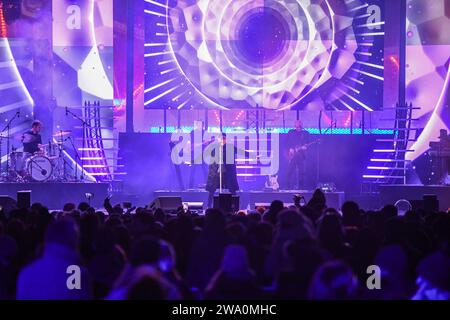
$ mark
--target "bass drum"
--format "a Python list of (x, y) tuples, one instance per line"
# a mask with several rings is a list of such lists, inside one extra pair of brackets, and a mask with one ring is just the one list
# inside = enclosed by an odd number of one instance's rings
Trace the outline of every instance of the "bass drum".
[(52, 177), (53, 171), (53, 166), (50, 160), (46, 157), (37, 155), (27, 160), (27, 165), (26, 165), (28, 176), (33, 180), (39, 182), (44, 182), (48, 180)]

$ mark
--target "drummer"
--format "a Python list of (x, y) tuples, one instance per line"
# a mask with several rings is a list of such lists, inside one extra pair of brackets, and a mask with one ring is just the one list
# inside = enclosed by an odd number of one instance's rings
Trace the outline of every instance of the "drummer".
[(35, 154), (41, 152), (43, 147), (42, 142), (42, 138), (40, 132), (42, 127), (42, 123), (38, 120), (33, 121), (31, 129), (27, 131), (22, 135), (22, 139), (24, 155), (24, 160), (25, 160), (31, 157)]

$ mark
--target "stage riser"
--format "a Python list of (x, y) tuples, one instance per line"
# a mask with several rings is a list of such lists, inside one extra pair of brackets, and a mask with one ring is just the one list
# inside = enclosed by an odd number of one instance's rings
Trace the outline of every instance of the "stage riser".
[(423, 195), (435, 195), (438, 197), (440, 210), (447, 211), (450, 207), (450, 186), (432, 186), (392, 185), (388, 185), (384, 186), (380, 186), (380, 196), (382, 203), (387, 204), (393, 204), (399, 200), (404, 199), (410, 201), (418, 201), (423, 200)]
[[(294, 195), (296, 194), (300, 194), (305, 197), (307, 202), (311, 199), (313, 192), (243, 192), (239, 193), (240, 199), (240, 208), (246, 209), (249, 205), (252, 210), (254, 207), (255, 203), (269, 203), (275, 200), (280, 200), (287, 204), (292, 204)], [(181, 197), (183, 202), (203, 202), (206, 206), (208, 198), (208, 193), (205, 191), (154, 191), (154, 198), (172, 196), (177, 197)], [(334, 193), (326, 193), (327, 205), (336, 209), (340, 209), (345, 200), (345, 193), (341, 192)]]
[(108, 196), (109, 183), (0, 183), (0, 195), (7, 195), (14, 199), (17, 199), (17, 191), (31, 190), (31, 203), (40, 202), (52, 210), (57, 210), (62, 209), (65, 203), (71, 202), (77, 204), (83, 201), (88, 202), (86, 198), (86, 193), (90, 193), (95, 196), (91, 199), (91, 205), (97, 208), (102, 208), (104, 199)]

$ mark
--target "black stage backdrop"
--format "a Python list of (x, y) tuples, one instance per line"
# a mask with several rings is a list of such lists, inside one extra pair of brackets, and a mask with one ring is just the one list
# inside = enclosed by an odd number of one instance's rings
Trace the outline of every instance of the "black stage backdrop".
[[(156, 190), (181, 190), (202, 188), (206, 182), (207, 169), (205, 165), (191, 166), (187, 165), (173, 166), (170, 157), (170, 134), (151, 134), (135, 133), (135, 134), (120, 134), (119, 158), (125, 166), (125, 170), (128, 174), (124, 178), (124, 186), (127, 193), (139, 195), (151, 195)], [(318, 182), (326, 183), (333, 182), (339, 191), (344, 191), (348, 193), (359, 193), (361, 189), (362, 177), (369, 162), (376, 139), (383, 136), (365, 135), (323, 135), (310, 138), (312, 139), (321, 138), (320, 144), (315, 145), (308, 151), (307, 168), (307, 188), (314, 189)], [(285, 190), (285, 180), (287, 161), (282, 154), (286, 147), (286, 135), (281, 135), (280, 140), (280, 180), (281, 188)], [(246, 181), (240, 178), (239, 182), (241, 190), (260, 190), (264, 188), (265, 176), (252, 181)]]

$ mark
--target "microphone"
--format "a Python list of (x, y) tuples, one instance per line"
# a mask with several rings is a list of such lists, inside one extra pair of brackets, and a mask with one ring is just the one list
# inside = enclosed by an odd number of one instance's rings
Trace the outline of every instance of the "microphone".
[(20, 111), (17, 111), (16, 115), (18, 119), (19, 117), (20, 119)]
[(68, 107), (65, 107), (65, 113), (67, 117), (68, 115)]

